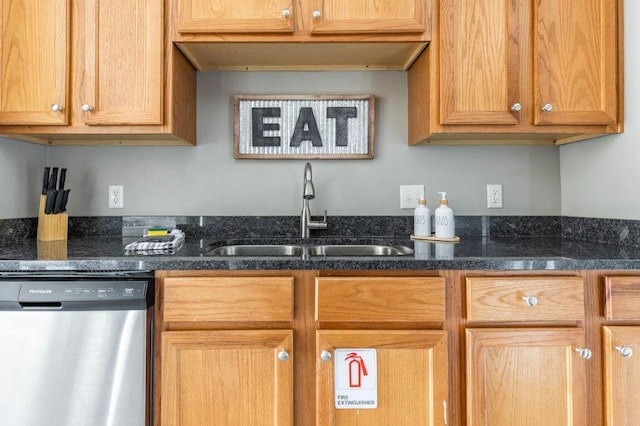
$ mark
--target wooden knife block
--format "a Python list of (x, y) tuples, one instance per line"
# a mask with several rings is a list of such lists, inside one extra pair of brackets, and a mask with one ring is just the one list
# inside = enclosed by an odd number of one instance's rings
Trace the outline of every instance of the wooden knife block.
[(46, 214), (44, 213), (46, 201), (46, 195), (41, 195), (39, 209), (38, 221), (37, 238), (40, 241), (54, 241), (67, 240), (68, 230), (68, 213), (66, 212), (55, 214)]

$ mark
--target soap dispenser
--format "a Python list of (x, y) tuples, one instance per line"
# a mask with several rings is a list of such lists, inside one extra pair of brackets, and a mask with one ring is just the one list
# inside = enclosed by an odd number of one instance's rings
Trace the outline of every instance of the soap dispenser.
[(455, 235), (455, 226), (453, 213), (452, 209), (448, 205), (448, 201), (446, 198), (446, 192), (438, 192), (441, 196), (440, 205), (435, 211), (435, 238), (453, 238)]
[(431, 235), (430, 222), (430, 210), (426, 206), (426, 199), (420, 198), (418, 202), (418, 207), (414, 211), (414, 231), (413, 235), (421, 237), (429, 236)]

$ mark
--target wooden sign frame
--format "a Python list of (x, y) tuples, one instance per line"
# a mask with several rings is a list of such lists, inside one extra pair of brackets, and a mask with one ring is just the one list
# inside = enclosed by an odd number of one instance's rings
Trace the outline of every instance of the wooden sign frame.
[(234, 159), (374, 159), (375, 95), (271, 95), (265, 96), (237, 95), (234, 100)]

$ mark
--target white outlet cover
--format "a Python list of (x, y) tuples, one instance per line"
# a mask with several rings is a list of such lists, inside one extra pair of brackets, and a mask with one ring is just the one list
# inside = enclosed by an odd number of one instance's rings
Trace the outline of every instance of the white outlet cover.
[(503, 208), (502, 184), (487, 184), (487, 208)]
[(108, 204), (109, 208), (123, 208), (123, 185), (109, 185), (108, 200)]

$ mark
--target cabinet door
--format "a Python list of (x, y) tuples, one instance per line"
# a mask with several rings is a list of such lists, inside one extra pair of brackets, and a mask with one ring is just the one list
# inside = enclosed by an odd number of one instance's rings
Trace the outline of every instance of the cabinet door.
[(640, 357), (640, 327), (621, 327), (604, 327), (604, 356), (605, 364), (604, 369), (605, 385), (605, 424), (609, 426), (626, 425), (640, 425), (640, 404), (638, 404), (638, 395), (640, 395)]
[(312, 0), (313, 8), (308, 18), (311, 23), (311, 33), (397, 33), (424, 32), (426, 19), (424, 0), (380, 0), (376, 1), (366, 0)]
[(162, 124), (163, 92), (163, 50), (164, 46), (163, 31), (163, 0), (86, 0), (85, 39), (85, 83), (84, 98), (76, 108), (91, 108), (84, 112), (84, 123), (90, 125)]
[(32, 124), (63, 125), (68, 123), (68, 104), (70, 24), (70, 0), (38, 0), (34, 1), (14, 0), (0, 0), (1, 21), (0, 46), (1, 51), (0, 68), (0, 124)]
[(520, 1), (504, 0), (485, 1), (481, 0), (442, 0), (440, 8), (441, 17), (440, 30), (441, 43), (440, 54), (441, 65), (440, 78), (440, 124), (493, 124), (514, 125), (519, 123), (520, 116), (525, 117), (527, 102), (521, 98), (520, 88), (521, 70), (521, 56), (527, 57), (527, 46), (524, 38), (528, 27), (526, 3)]
[(184, 33), (292, 33), (294, 29), (294, 12), (292, 6), (292, 0), (273, 0), (269, 1), (259, 0), (179, 0), (178, 11), (178, 32)]
[(534, 0), (534, 34), (534, 124), (543, 124), (610, 125), (617, 121), (617, 60), (618, 56), (617, 33), (617, 2), (612, 0)]
[(576, 349), (581, 348), (584, 340), (584, 330), (559, 328), (555, 329), (467, 329), (466, 371), (467, 389), (467, 424), (475, 426), (494, 425), (528, 426), (533, 425), (558, 426), (574, 425), (579, 426), (587, 424), (586, 417), (585, 389), (586, 385), (585, 373), (587, 360), (583, 359)]
[[(391, 425), (400, 426), (441, 425), (446, 423), (447, 378), (448, 374), (446, 347), (446, 334), (442, 331), (407, 330), (387, 331), (365, 331), (323, 330), (317, 332), (316, 363), (317, 367), (316, 384), (316, 398), (317, 404), (316, 425), (321, 426), (328, 425), (361, 426)], [(378, 407), (369, 409), (336, 409), (335, 400), (335, 363), (348, 361), (344, 359), (329, 359), (327, 353), (333, 355), (335, 349), (372, 348), (377, 350), (377, 385)]]
[[(209, 425), (226, 426), (249, 425), (291, 425), (293, 412), (292, 399), (292, 385), (293, 357), (291, 351), (293, 342), (292, 331), (234, 331), (171, 331), (162, 333), (161, 424), (165, 426)], [(284, 352), (290, 357), (285, 360)]]

